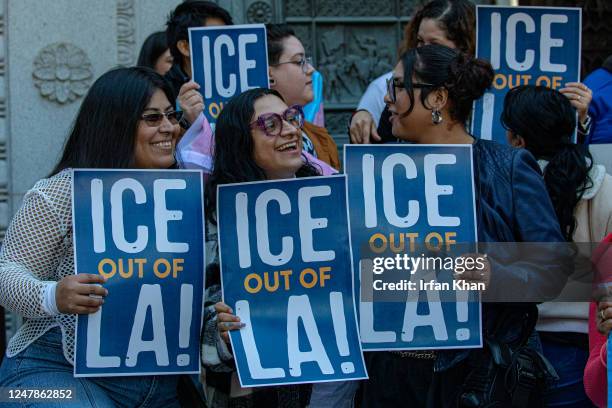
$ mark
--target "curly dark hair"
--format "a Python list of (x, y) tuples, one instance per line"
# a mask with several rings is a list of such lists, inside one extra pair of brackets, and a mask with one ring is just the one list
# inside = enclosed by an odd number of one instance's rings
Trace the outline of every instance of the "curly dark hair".
[[(254, 145), (250, 127), (255, 111), (254, 105), (258, 99), (267, 95), (273, 95), (284, 101), (282, 97), (277, 91), (265, 88), (255, 88), (234, 97), (225, 105), (216, 122), (215, 133), (214, 167), (206, 186), (206, 212), (208, 220), (215, 223), (213, 215), (216, 211), (217, 195), (217, 185), (225, 184), (266, 180), (266, 176), (263, 170), (256, 163), (253, 157)], [(317, 176), (321, 174), (310, 162), (304, 158), (304, 164), (296, 173), (297, 177)]]
[(476, 22), (475, 13), (475, 4), (468, 0), (432, 0), (416, 10), (411, 19), (404, 29), (404, 40), (400, 43), (398, 55), (401, 55), (409, 49), (414, 48), (418, 46), (418, 30), (423, 19), (434, 19), (446, 32), (447, 38), (453, 42), (459, 50), (470, 55), (475, 55), (475, 26)]
[(427, 96), (435, 89), (444, 88), (448, 90), (448, 98), (450, 102), (449, 114), (453, 120), (462, 123), (466, 122), (471, 112), (473, 101), (480, 98), (492, 83), (494, 72), (489, 62), (483, 59), (475, 58), (458, 50), (449, 48), (445, 46), (432, 44), (408, 50), (400, 58), (404, 68), (404, 87), (409, 95), (410, 107), (403, 115), (409, 115), (413, 110), (415, 101), (413, 85), (413, 76), (418, 80), (432, 86), (423, 87), (420, 93), (420, 101), (427, 109), (431, 109), (426, 103)]

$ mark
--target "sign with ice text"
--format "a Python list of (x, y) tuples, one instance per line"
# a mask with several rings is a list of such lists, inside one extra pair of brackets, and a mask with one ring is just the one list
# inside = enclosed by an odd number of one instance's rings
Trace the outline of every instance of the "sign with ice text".
[(76, 377), (86, 377), (183, 374), (200, 372), (200, 360), (199, 353), (204, 281), (203, 181), (201, 172), (190, 170), (99, 170), (75, 169), (73, 175), (73, 216), (75, 263), (76, 273), (100, 274), (107, 279), (104, 287), (109, 291), (98, 313), (78, 315), (76, 330), (76, 343), (74, 372)]
[(455, 273), (465, 271), (467, 259), (463, 255), (474, 251), (477, 238), (471, 145), (344, 145), (344, 160), (347, 179), (355, 288), (355, 295), (359, 302), (358, 313), (361, 341), (364, 350), (413, 350), (482, 347), (480, 295), (465, 280), (455, 279)]
[(364, 379), (366, 375), (362, 352), (359, 341), (354, 302), (344, 176), (328, 176), (219, 186), (217, 211), (219, 223), (219, 243), (223, 298), (246, 326), (231, 333), (231, 342), (241, 385), (245, 387)]
[(252, 25), (218, 26), (189, 28), (189, 37), (192, 77), (194, 81), (200, 85), (200, 91), (204, 99), (204, 114), (213, 128), (217, 118), (226, 102), (234, 96), (250, 89), (259, 87), (268, 88), (268, 68), (266, 30), (262, 23)]
[(475, 102), (472, 123), (472, 131), (475, 136), (507, 144), (505, 132), (500, 120), (503, 109), (504, 97), (509, 90), (520, 85), (538, 85), (556, 89), (563, 88), (567, 82), (578, 82), (580, 77), (581, 35), (581, 8), (479, 6), (477, 8), (477, 33), (476, 56), (490, 61), (495, 73), (491, 89), (486, 92), (483, 97)]

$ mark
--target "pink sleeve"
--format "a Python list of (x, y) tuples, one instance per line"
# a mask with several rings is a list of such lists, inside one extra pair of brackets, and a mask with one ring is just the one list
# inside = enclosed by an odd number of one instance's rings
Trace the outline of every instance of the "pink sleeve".
[(597, 308), (595, 302), (591, 302), (589, 317), (589, 347), (590, 351), (589, 356), (584, 373), (584, 385), (586, 393), (596, 406), (601, 407), (607, 407), (607, 368), (606, 364), (607, 358), (607, 354), (606, 337), (598, 332), (596, 325), (596, 316)]

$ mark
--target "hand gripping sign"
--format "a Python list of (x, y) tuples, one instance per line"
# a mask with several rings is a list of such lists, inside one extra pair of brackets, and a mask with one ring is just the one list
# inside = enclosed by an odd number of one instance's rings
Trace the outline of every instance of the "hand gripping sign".
[(73, 183), (73, 212), (75, 267), (77, 273), (101, 274), (107, 278), (108, 295), (99, 311), (93, 314), (78, 316), (76, 331), (75, 377), (100, 376), (156, 375), (200, 372), (199, 348), (204, 280), (203, 205), (202, 175), (200, 171), (162, 170), (74, 170)]
[(344, 175), (268, 182), (247, 183), (218, 186), (219, 247), (224, 302), (232, 308), (246, 326), (238, 331), (231, 331), (231, 343), (242, 387), (360, 379), (367, 378), (358, 335), (353, 297), (350, 248)]
[(363, 350), (409, 350), (482, 347), (481, 311), (478, 293), (472, 285), (463, 285), (467, 281), (453, 278), (453, 274), (466, 267), (464, 253), (472, 251), (477, 238), (476, 229), (471, 145), (345, 145), (345, 169), (347, 177), (353, 260), (355, 279), (355, 296), (359, 300), (359, 325)]
[(264, 24), (244, 25), (189, 28), (189, 41), (190, 45), (192, 77), (194, 81), (198, 83), (204, 99), (204, 114), (214, 130), (214, 124), (225, 103), (234, 96), (250, 89), (260, 87), (269, 88), (266, 33)]
[(507, 143), (505, 133), (500, 120), (505, 95), (511, 89), (520, 85), (538, 85), (558, 89), (564, 87), (566, 83), (580, 81), (581, 33), (581, 8), (477, 6), (477, 39), (476, 56), (491, 61), (495, 74), (492, 87), (482, 98), (475, 102), (472, 129), (473, 134), (484, 139)]

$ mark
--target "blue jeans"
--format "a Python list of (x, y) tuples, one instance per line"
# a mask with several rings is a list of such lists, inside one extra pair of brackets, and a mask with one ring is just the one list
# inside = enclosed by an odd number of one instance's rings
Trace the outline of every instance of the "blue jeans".
[(338, 381), (334, 382), (328, 382), (314, 383), (312, 386), (312, 391), (310, 399), (309, 408), (354, 408), (354, 403), (355, 395), (359, 387), (359, 381)]
[(143, 407), (164, 407), (178, 408), (177, 386), (178, 376), (102, 377), (74, 378), (73, 374), (74, 368), (64, 357), (62, 346), (62, 336), (59, 328), (53, 328), (38, 339), (19, 354), (11, 358), (5, 356), (0, 367), (0, 386), (24, 389), (32, 388), (45, 389), (61, 389), (72, 388), (74, 392), (72, 400), (59, 400), (33, 401), (21, 406), (47, 408), (72, 407)]
[(554, 367), (559, 377), (559, 381), (549, 387), (545, 395), (545, 401), (548, 407), (580, 408), (584, 407), (589, 408), (594, 406), (586, 394), (584, 389), (583, 380), (584, 369), (588, 358), (588, 352), (577, 347), (570, 345), (560, 344), (555, 342), (542, 339), (542, 347), (545, 356)]

